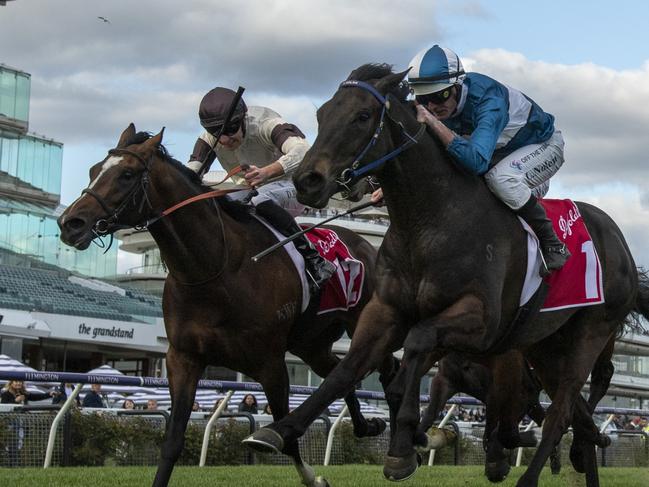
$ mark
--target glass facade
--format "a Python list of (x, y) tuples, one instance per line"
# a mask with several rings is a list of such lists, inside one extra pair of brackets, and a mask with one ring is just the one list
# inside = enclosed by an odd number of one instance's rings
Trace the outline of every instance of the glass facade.
[[(104, 254), (104, 249), (92, 244), (86, 251), (80, 252), (63, 244), (60, 240), (54, 205), (58, 202), (61, 188), (63, 145), (56, 141), (24, 133), (20, 128), (4, 123), (0, 129), (0, 247), (88, 276), (97, 277), (115, 276), (117, 266), (117, 244)], [(19, 121), (25, 128), (28, 123), (30, 88), (30, 76), (0, 64), (0, 120)], [(27, 187), (20, 183), (25, 183), (33, 187)], [(21, 181), (17, 185), (15, 178)]]
[(27, 123), (29, 114), (30, 86), (30, 76), (26, 73), (16, 71), (4, 66), (0, 65), (0, 116), (20, 121)]
[(59, 231), (55, 216), (41, 212), (35, 212), (36, 205), (30, 205), (31, 212), (23, 204), (17, 203), (13, 204), (9, 199), (1, 199), (0, 204), (0, 246), (15, 252), (29, 256), (60, 267), (89, 276), (102, 277), (115, 275), (117, 262), (117, 247), (113, 246), (108, 253), (104, 254), (104, 249), (92, 244), (86, 251), (81, 252), (63, 244), (59, 238)]
[(25, 182), (43, 191), (56, 195), (60, 195), (62, 166), (63, 145), (57, 142), (29, 135), (25, 136), (17, 136), (7, 131), (0, 130), (0, 170)]

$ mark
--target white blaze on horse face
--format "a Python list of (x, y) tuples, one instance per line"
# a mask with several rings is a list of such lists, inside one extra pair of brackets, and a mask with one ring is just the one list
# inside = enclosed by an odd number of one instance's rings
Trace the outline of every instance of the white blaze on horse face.
[(103, 174), (104, 174), (111, 168), (118, 165), (123, 160), (123, 156), (110, 156), (103, 164), (100, 172), (94, 180), (90, 184), (88, 188), (92, 189), (95, 184), (96, 184)]
[[(116, 166), (123, 160), (123, 156), (110, 156), (103, 164), (100, 172), (94, 180), (90, 184), (87, 189), (92, 189), (101, 177), (109, 169)], [(70, 205), (66, 211), (66, 213), (71, 212), (78, 201), (88, 195), (83, 194), (78, 198)]]

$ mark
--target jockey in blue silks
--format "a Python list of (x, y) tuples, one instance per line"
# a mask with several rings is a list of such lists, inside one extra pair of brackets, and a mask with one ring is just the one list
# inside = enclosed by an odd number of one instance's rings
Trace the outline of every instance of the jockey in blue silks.
[(564, 141), (560, 131), (555, 128), (554, 117), (544, 111), (531, 99), (519, 91), (482, 74), (472, 72), (466, 73), (458, 56), (452, 50), (435, 45), (420, 52), (411, 60), (408, 81), (416, 100), (418, 121), (426, 123), (440, 140), (454, 161), (468, 172), (485, 177), (486, 184), (494, 194), (528, 223), (539, 239), (547, 270), (542, 270), (542, 274), (561, 268), (570, 256), (569, 251), (558, 238), (544, 209), (537, 200), (548, 192), (550, 179), (564, 163)]

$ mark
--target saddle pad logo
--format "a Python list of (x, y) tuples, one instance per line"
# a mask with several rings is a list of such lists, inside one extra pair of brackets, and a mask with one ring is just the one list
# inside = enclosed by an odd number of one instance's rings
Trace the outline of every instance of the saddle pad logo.
[(549, 311), (567, 308), (599, 304), (604, 302), (601, 264), (590, 235), (585, 225), (577, 205), (571, 200), (563, 200), (541, 199), (540, 202), (544, 207), (549, 218), (552, 222), (556, 233), (565, 244), (572, 255), (561, 270), (555, 271), (545, 279), (549, 286), (549, 292), (541, 311)]
[(363, 263), (352, 256), (348, 248), (340, 239), (337, 233), (329, 229), (317, 228), (310, 231), (305, 235), (319, 252), (321, 256), (334, 264), (337, 270), (325, 285), (321, 295), (318, 314), (339, 310), (347, 310), (357, 305), (360, 300), (364, 279), (365, 271)]

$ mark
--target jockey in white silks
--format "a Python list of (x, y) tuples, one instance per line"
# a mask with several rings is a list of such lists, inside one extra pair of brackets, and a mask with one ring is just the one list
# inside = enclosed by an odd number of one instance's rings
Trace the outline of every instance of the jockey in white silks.
[[(203, 97), (199, 109), (200, 123), (206, 129), (197, 140), (187, 166), (197, 172), (204, 160), (211, 164), (216, 158), (227, 172), (239, 165), (246, 167), (244, 177), (234, 176), (235, 182), (244, 183), (257, 190), (258, 194), (251, 201), (259, 215), (265, 218), (283, 235), (289, 236), (301, 230), (293, 218), (302, 213), (304, 206), (297, 201), (295, 188), (290, 178), (291, 173), (298, 167), (309, 147), (304, 135), (298, 127), (283, 120), (280, 115), (268, 108), (255, 106), (248, 107), (241, 98), (228, 124), (224, 129), (217, 144), (216, 136), (220, 131), (236, 93), (226, 88), (217, 87), (211, 90)], [(315, 295), (324, 283), (335, 271), (334, 265), (322, 258), (304, 235), (292, 241), (304, 259), (307, 273), (311, 279), (311, 291)], [(234, 198), (243, 199), (243, 195)], [(274, 178), (278, 179), (265, 183)]]

